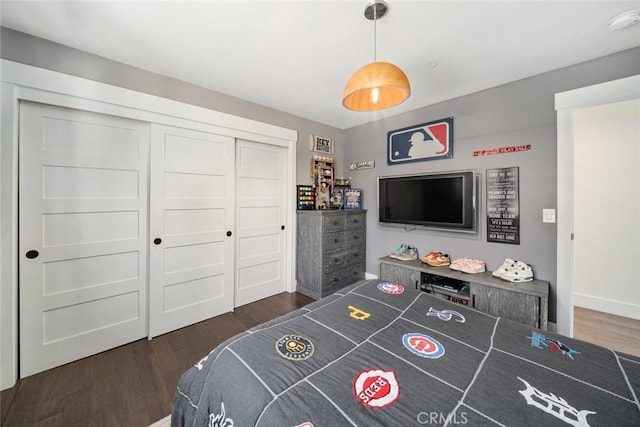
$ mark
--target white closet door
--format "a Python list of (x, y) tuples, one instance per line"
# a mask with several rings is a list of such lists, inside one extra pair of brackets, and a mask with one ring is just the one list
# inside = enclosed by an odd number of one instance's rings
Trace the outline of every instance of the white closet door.
[(235, 306), (239, 306), (285, 291), (286, 241), (286, 177), (287, 172), (286, 161), (286, 149), (282, 147), (246, 141), (238, 141), (236, 148), (237, 206), (236, 283)]
[(226, 234), (233, 232), (234, 180), (234, 140), (228, 137), (184, 129), (152, 124), (151, 138), (150, 261), (150, 337), (156, 336), (233, 310), (233, 277), (234, 237)]
[(20, 283), (20, 376), (23, 377), (145, 337), (147, 322), (146, 266), (147, 252), (147, 200), (148, 124), (115, 117), (23, 102), (20, 107), (19, 219)]

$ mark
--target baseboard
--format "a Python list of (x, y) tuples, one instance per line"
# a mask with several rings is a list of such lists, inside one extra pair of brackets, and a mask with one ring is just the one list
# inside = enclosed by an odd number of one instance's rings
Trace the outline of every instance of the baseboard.
[(367, 272), (365, 272), (365, 279), (370, 280), (379, 278), (378, 277), (378, 276)]
[(640, 305), (627, 303), (579, 293), (574, 293), (574, 305), (580, 307), (624, 317), (640, 320)]

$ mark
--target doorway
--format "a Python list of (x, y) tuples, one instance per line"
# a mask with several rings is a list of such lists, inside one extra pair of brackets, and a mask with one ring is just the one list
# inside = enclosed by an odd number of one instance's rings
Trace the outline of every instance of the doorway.
[(640, 287), (634, 270), (640, 254), (640, 225), (637, 221), (640, 211), (640, 147), (640, 75), (555, 95), (558, 114), (558, 275), (557, 279), (558, 299), (558, 332), (574, 337), (574, 306), (578, 305), (592, 310), (640, 319)]

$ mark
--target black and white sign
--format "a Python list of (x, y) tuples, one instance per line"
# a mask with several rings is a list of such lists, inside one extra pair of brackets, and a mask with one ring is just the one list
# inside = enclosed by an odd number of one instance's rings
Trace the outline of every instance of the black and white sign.
[(519, 167), (511, 167), (509, 168), (487, 169), (487, 241), (503, 243), (516, 244), (520, 244), (519, 209)]

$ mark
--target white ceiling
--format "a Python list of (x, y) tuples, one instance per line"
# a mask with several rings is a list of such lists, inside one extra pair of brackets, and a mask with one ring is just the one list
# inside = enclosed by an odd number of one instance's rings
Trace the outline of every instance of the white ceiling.
[[(340, 103), (344, 85), (356, 69), (373, 61), (373, 22), (364, 18), (364, 9), (369, 0), (330, 1), (242, 1), (11, 1), (1, 0), (0, 24), (7, 27), (299, 116), (343, 129), (609, 54), (640, 45), (640, 24), (618, 31), (609, 31), (608, 21), (622, 12), (640, 7), (640, 1), (558, 1), (479, 1), (423, 1), (387, 0), (389, 12), (377, 22), (377, 59), (395, 63), (407, 73), (412, 87), (412, 96), (401, 105), (381, 112), (365, 113), (346, 110)], [(438, 67), (429, 68), (431, 61), (437, 61)]]

